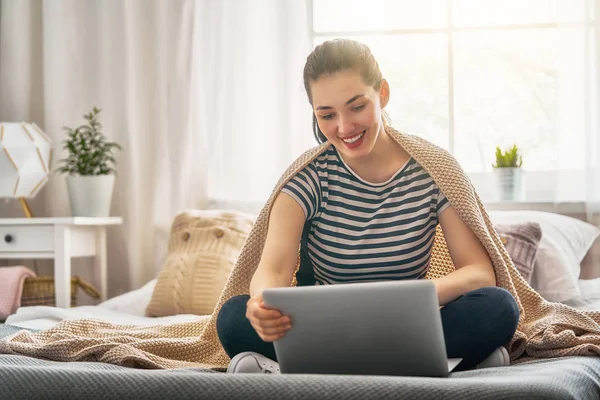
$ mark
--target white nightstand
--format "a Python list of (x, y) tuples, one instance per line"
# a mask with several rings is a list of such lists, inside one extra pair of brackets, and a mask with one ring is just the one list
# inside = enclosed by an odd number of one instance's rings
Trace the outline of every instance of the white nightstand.
[(0, 219), (0, 259), (53, 259), (56, 296), (56, 307), (70, 308), (71, 257), (95, 257), (95, 279), (100, 283), (101, 301), (107, 300), (106, 226), (122, 224), (122, 218), (118, 217), (99, 218), (85, 217), (76, 217), (72, 218), (14, 218)]

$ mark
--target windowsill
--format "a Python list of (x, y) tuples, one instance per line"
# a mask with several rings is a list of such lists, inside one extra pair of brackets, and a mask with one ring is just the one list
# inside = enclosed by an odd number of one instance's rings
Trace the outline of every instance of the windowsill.
[(580, 214), (586, 212), (585, 203), (580, 201), (552, 202), (554, 201), (484, 201), (484, 204), (487, 209), (491, 211), (505, 211), (528, 210), (542, 211), (563, 214)]
[(584, 200), (587, 194), (586, 189), (585, 172), (577, 170), (547, 171), (530, 171), (524, 170), (522, 176), (521, 189), (516, 201), (503, 201), (499, 195), (501, 186), (497, 175), (492, 171), (468, 174), (477, 192), (488, 209), (493, 210), (534, 210), (566, 214), (586, 214), (586, 204)]

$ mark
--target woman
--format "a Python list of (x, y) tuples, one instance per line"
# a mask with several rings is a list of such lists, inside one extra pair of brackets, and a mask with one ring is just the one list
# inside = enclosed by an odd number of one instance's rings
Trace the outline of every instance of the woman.
[(318, 45), (307, 59), (304, 71), (304, 85), (313, 109), (314, 133), (318, 143), (329, 141), (332, 145), (286, 184), (277, 197), (271, 210), (267, 236), (261, 260), (250, 284), (250, 294), (231, 298), (221, 308), (217, 321), (217, 333), (226, 353), (234, 359), (230, 365), (230, 372), (278, 372), (273, 342), (281, 338), (292, 326), (290, 318), (273, 309), (266, 308), (262, 301), (262, 289), (288, 286), (293, 279), (300, 243), (302, 264), (297, 276), (299, 284), (329, 284), (402, 279), (422, 279), (427, 274), (436, 225), (441, 225), (456, 271), (434, 280), (439, 302), (448, 358), (464, 358), (457, 370), (508, 364), (508, 355), (503, 346), (512, 338), (519, 320), (519, 311), (516, 301), (508, 291), (497, 287), (494, 270), (488, 254), (472, 231), (462, 220), (428, 173), (387, 133), (388, 127), (383, 109), (390, 99), (390, 89), (368, 47), (355, 41), (339, 39)]

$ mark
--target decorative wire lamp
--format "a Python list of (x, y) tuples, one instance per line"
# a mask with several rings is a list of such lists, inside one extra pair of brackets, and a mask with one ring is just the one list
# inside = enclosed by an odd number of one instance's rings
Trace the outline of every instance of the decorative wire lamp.
[(0, 198), (18, 198), (20, 202), (26, 217), (31, 218), (33, 215), (26, 199), (33, 198), (48, 180), (52, 161), (52, 146), (51, 139), (34, 123), (6, 123), (0, 122)]

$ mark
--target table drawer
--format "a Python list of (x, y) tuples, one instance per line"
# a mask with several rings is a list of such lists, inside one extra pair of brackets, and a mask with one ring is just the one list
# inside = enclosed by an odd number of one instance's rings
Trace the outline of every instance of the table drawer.
[(54, 228), (51, 224), (42, 226), (38, 225), (27, 226), (19, 225), (2, 225), (0, 228), (0, 252), (34, 252), (53, 251), (54, 247)]

